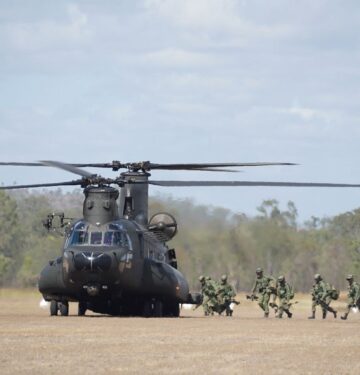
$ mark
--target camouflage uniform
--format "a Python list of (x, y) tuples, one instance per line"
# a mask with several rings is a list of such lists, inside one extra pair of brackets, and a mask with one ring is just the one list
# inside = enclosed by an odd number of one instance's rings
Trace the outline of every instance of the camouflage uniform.
[(291, 304), (290, 301), (294, 297), (294, 293), (292, 288), (286, 281), (284, 276), (280, 276), (278, 279), (277, 286), (277, 295), (279, 299), (278, 313), (277, 317), (282, 318), (284, 312), (287, 314), (288, 318), (292, 318), (292, 313), (290, 311)]
[(334, 309), (329, 306), (332, 300), (330, 293), (331, 289), (329, 285), (324, 282), (320, 274), (317, 274), (314, 276), (315, 282), (311, 291), (312, 299), (312, 314), (308, 319), (315, 319), (316, 305), (320, 305), (322, 309), (322, 318), (325, 319), (328, 311), (333, 313), (335, 319), (337, 317), (337, 313)]
[(355, 283), (353, 275), (348, 275), (346, 279), (347, 280), (349, 284), (348, 289), (348, 300), (347, 309), (343, 316), (341, 316), (341, 319), (346, 320), (350, 311), (352, 307), (355, 307), (360, 308), (360, 286), (356, 281)]
[(214, 282), (212, 281), (210, 277), (199, 276), (199, 281), (201, 282), (202, 304), (205, 316), (212, 315), (214, 314), (214, 310), (216, 306), (217, 303), (216, 298), (216, 286)]
[(274, 291), (275, 286), (275, 282), (273, 278), (269, 276), (264, 276), (262, 268), (258, 268), (256, 271), (257, 278), (254, 284), (252, 291), (252, 295), (258, 293), (260, 294), (258, 304), (264, 312), (264, 317), (268, 318), (269, 314), (269, 304), (270, 296)]
[(236, 295), (235, 291), (231, 285), (227, 283), (227, 277), (228, 276), (224, 275), (221, 277), (221, 281), (218, 287), (217, 292), (218, 301), (220, 306), (219, 307), (219, 314), (221, 314), (225, 309), (226, 313), (226, 316), (232, 316), (233, 311), (230, 306), (233, 299)]

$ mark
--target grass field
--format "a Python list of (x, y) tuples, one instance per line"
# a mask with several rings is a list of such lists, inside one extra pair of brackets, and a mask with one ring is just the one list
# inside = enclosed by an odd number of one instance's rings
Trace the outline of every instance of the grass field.
[[(0, 374), (115, 374), (119, 373), (180, 374), (200, 373), (223, 374), (360, 374), (360, 314), (351, 314), (346, 322), (332, 317), (322, 321), (319, 311), (316, 321), (307, 319), (310, 309), (309, 296), (297, 296), (299, 303), (294, 308), (294, 317), (290, 319), (275, 319), (273, 315), (265, 320), (256, 304), (245, 300), (243, 295), (238, 295), (241, 305), (236, 307), (232, 319), (223, 316), (203, 317), (201, 307), (195, 311), (183, 310), (179, 319), (159, 318), (120, 318), (90, 314), (84, 317), (76, 317), (77, 305), (70, 304), (70, 317), (50, 317), (48, 311), (39, 307), (41, 296), (35, 291), (0, 290)], [(343, 298), (334, 304), (342, 313), (345, 304)]]

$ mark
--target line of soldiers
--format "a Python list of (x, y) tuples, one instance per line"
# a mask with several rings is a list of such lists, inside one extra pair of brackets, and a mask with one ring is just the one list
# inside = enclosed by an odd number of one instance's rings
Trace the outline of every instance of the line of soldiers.
[(353, 275), (348, 275), (346, 279), (348, 282), (348, 293), (347, 308), (344, 314), (341, 318), (342, 320), (346, 320), (352, 308), (354, 311), (358, 311), (360, 308), (360, 284), (355, 281)]
[(311, 291), (312, 301), (312, 314), (308, 319), (315, 319), (316, 310), (316, 306), (320, 306), (322, 310), (322, 318), (325, 319), (327, 315), (327, 312), (331, 312), (336, 319), (337, 317), (337, 311), (333, 309), (330, 305), (331, 301), (338, 299), (339, 295), (339, 291), (330, 284), (325, 282), (320, 274), (316, 274), (314, 277), (315, 283), (314, 283)]
[[(292, 301), (295, 295), (293, 288), (286, 280), (283, 275), (279, 276), (277, 280), (271, 276), (265, 275), (262, 268), (256, 268), (256, 279), (250, 295), (245, 296), (250, 300), (257, 301), (259, 306), (264, 312), (264, 318), (269, 318), (269, 307), (273, 308), (277, 318), (282, 318), (285, 312), (288, 318), (292, 318), (291, 306), (297, 303), (297, 301)], [(225, 311), (227, 316), (233, 316), (232, 303), (240, 304), (234, 298), (236, 294), (232, 286), (227, 283), (227, 275), (222, 275), (220, 283), (215, 282), (209, 277), (200, 276), (199, 280), (201, 284), (202, 300), (202, 304), (205, 315), (213, 315), (215, 311), (220, 314)], [(339, 298), (339, 292), (335, 287), (330, 284), (325, 282), (320, 274), (316, 274), (314, 277), (315, 282), (311, 290), (312, 302), (312, 313), (309, 319), (315, 319), (316, 307), (320, 306), (322, 310), (322, 318), (325, 319), (328, 312), (332, 313), (335, 319), (337, 316), (337, 311), (330, 306), (331, 301)], [(358, 311), (360, 308), (360, 284), (355, 281), (353, 275), (349, 275), (345, 278), (348, 282), (348, 298), (346, 311), (341, 319), (346, 320), (351, 310)], [(278, 303), (275, 302), (278, 298)]]
[[(337, 316), (337, 311), (333, 309), (330, 305), (331, 301), (338, 299), (339, 295), (339, 291), (333, 286), (325, 282), (320, 274), (316, 274), (314, 277), (315, 282), (313, 286), (311, 291), (312, 299), (312, 314), (308, 319), (315, 319), (316, 306), (320, 305), (322, 312), (322, 318), (325, 319), (327, 315), (327, 311), (333, 313), (335, 319)], [(346, 320), (352, 308), (357, 312), (360, 307), (360, 285), (354, 280), (354, 275), (349, 275), (345, 278), (348, 282), (348, 286), (347, 305), (345, 313), (341, 317), (342, 320)]]
[(215, 312), (221, 315), (225, 311), (227, 316), (232, 316), (233, 313), (232, 304), (239, 304), (239, 302), (234, 299), (236, 295), (234, 288), (227, 282), (227, 275), (222, 275), (219, 283), (213, 280), (208, 276), (207, 277), (203, 276), (198, 277), (201, 284), (202, 304), (203, 309), (206, 316), (210, 315), (214, 315)]
[[(282, 275), (278, 277), (277, 281), (271, 276), (264, 275), (262, 268), (256, 268), (256, 279), (250, 295), (246, 296), (253, 301), (257, 300), (260, 307), (264, 312), (264, 317), (269, 318), (269, 306), (274, 308), (277, 318), (283, 318), (284, 311), (289, 318), (293, 317), (290, 311), (291, 306), (296, 303), (291, 301), (294, 297), (294, 291), (291, 285), (286, 281), (284, 276)], [(280, 299), (276, 305), (276, 298)]]

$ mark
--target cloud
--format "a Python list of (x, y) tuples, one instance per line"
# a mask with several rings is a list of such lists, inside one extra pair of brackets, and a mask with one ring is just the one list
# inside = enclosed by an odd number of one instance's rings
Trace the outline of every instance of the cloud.
[(297, 116), (301, 118), (302, 120), (309, 121), (313, 120), (318, 119), (322, 120), (326, 122), (329, 122), (335, 119), (335, 117), (338, 117), (338, 113), (333, 111), (326, 110), (322, 110), (310, 108), (297, 106), (291, 106), (293, 107), (285, 108), (280, 108), (275, 110), (279, 113), (283, 113)]
[(5, 26), (5, 33), (9, 46), (19, 51), (45, 51), (54, 50), (61, 48), (77, 47), (85, 43), (88, 43), (91, 38), (92, 34), (89, 28), (88, 18), (86, 14), (79, 9), (78, 5), (72, 4), (66, 6), (66, 20), (62, 21), (53, 19), (43, 19), (39, 21), (27, 22), (16, 22), (10, 23)]
[(268, 38), (289, 37), (292, 33), (292, 28), (287, 23), (277, 23), (273, 24), (254, 22), (247, 15), (245, 10), (246, 2), (242, 2), (235, 0), (184, 0), (180, 1), (174, 0), (144, 0), (144, 5), (146, 10), (168, 22), (172, 26), (176, 26), (184, 31), (196, 31), (186, 36), (190, 39), (198, 39), (200, 43), (205, 43), (210, 45), (235, 46), (244, 46), (249, 39), (258, 38)]
[(156, 13), (161, 16), (175, 22), (179, 25), (186, 27), (191, 27), (209, 29), (209, 28), (226, 29), (233, 29), (241, 26), (241, 21), (237, 15), (238, 9), (238, 2), (231, 0), (199, 0), (195, 1), (187, 0), (178, 1), (174, 0), (145, 0), (144, 2), (145, 8)]
[(181, 74), (173, 74), (169, 77), (165, 79), (166, 83), (177, 89), (187, 89), (192, 90), (196, 88), (198, 89), (211, 90), (223, 90), (227, 88), (231, 85), (231, 79), (223, 76), (206, 75), (199, 73), (186, 73)]
[(218, 57), (216, 57), (206, 53), (197, 52), (193, 52), (188, 50), (173, 48), (169, 48), (143, 54), (142, 63), (148, 63), (165, 67), (184, 67), (197, 66), (195, 67), (208, 66), (213, 65), (222, 60)]

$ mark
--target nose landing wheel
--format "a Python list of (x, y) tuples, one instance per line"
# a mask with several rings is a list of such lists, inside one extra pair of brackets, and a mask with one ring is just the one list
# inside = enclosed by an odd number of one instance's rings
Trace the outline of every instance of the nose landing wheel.
[(162, 301), (155, 299), (151, 300), (146, 300), (144, 303), (143, 312), (143, 316), (146, 317), (162, 317), (164, 312), (163, 303)]
[(59, 308), (58, 307), (58, 302), (55, 300), (51, 300), (50, 305), (50, 314), (51, 316), (55, 316), (58, 315)]
[(59, 302), (59, 309), (61, 316), (68, 316), (69, 314), (69, 306), (68, 301), (63, 301), (65, 302)]
[(68, 301), (59, 302), (55, 300), (51, 300), (50, 305), (50, 315), (53, 316), (57, 316), (60, 311), (60, 316), (68, 316), (69, 314), (69, 306)]

